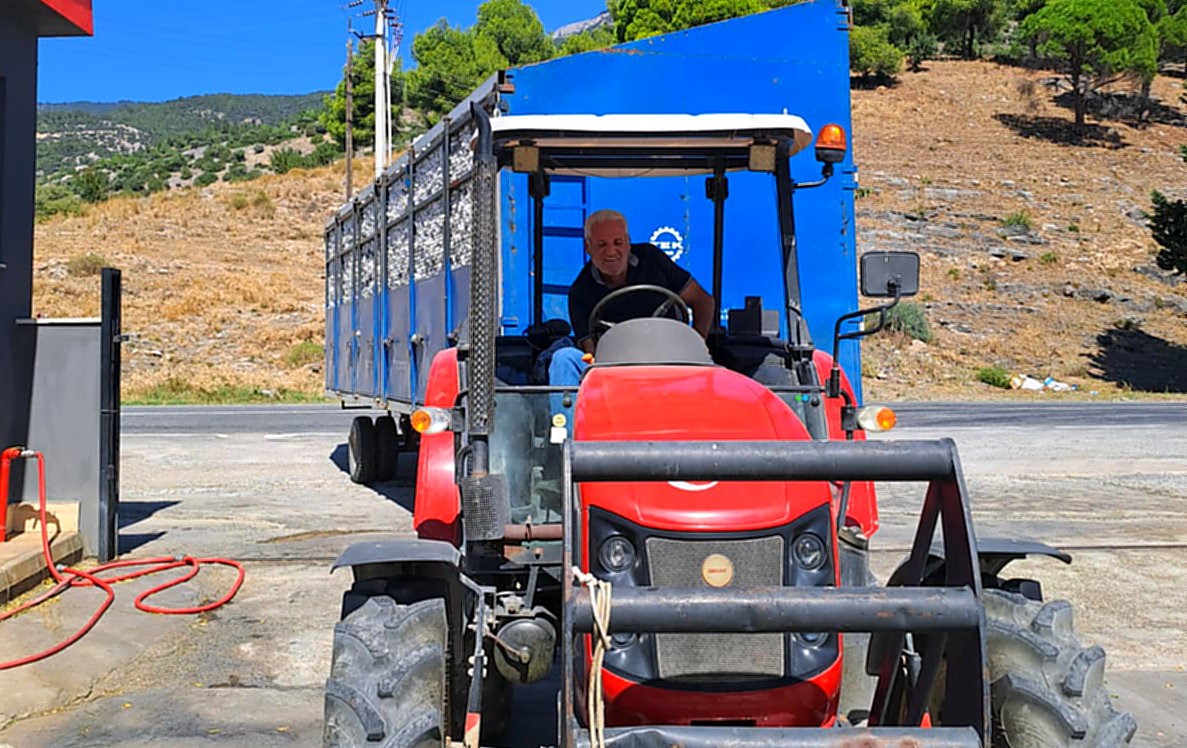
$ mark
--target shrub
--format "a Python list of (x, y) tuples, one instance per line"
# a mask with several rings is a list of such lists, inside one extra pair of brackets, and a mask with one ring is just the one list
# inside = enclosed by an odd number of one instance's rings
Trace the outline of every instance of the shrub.
[(1032, 227), (1032, 222), (1029, 214), (1025, 211), (1018, 211), (1008, 215), (1001, 220), (1005, 227), (1013, 229), (1019, 229), (1029, 232)]
[(100, 274), (101, 270), (109, 264), (105, 258), (95, 253), (88, 253), (83, 255), (73, 257), (67, 263), (66, 267), (68, 272), (71, 276), (80, 277), (92, 276)]
[(886, 313), (886, 329), (891, 331), (905, 334), (911, 338), (929, 344), (933, 339), (923, 308), (912, 302), (901, 302)]
[(217, 173), (210, 171), (205, 171), (195, 179), (195, 184), (202, 187), (208, 186), (219, 180)]
[(85, 201), (91, 203), (101, 202), (109, 195), (110, 183), (107, 173), (94, 167), (90, 167), (78, 173), (71, 181), (72, 186), (77, 195)]
[(236, 192), (227, 199), (227, 204), (234, 210), (239, 211), (245, 209), (249, 206), (250, 201), (246, 194), (242, 193)]
[(913, 72), (921, 71), (924, 62), (935, 57), (938, 50), (938, 43), (936, 37), (929, 33), (917, 33), (908, 44), (906, 51), (908, 69)]
[(961, 270), (957, 267), (950, 267), (947, 272), (950, 278), (954, 280), (959, 280), (961, 276)]
[(1187, 274), (1187, 201), (1181, 200), (1171, 201), (1155, 190), (1152, 194), (1153, 213), (1149, 215), (1148, 225), (1156, 242), (1161, 248), (1156, 257), (1156, 264), (1160, 269), (1180, 274)]
[(269, 162), (272, 170), (278, 174), (284, 174), (294, 168), (301, 166), (304, 160), (302, 156), (294, 149), (290, 147), (283, 147), (274, 150), (271, 154)]
[(1008, 372), (998, 367), (985, 367), (978, 370), (976, 376), (977, 380), (986, 384), (1003, 389), (1009, 389), (1011, 377)]
[(286, 355), (285, 360), (290, 367), (297, 368), (322, 361), (324, 356), (324, 349), (322, 345), (310, 340), (306, 340), (291, 347)]
[(85, 207), (79, 198), (64, 186), (57, 184), (53, 185), (40, 185), (36, 188), (35, 203), (35, 216), (38, 221), (45, 220), (55, 215), (75, 216), (85, 214)]
[(261, 190), (255, 193), (251, 199), (251, 205), (260, 216), (267, 218), (271, 218), (275, 215), (276, 209), (275, 205), (268, 195)]
[(1181, 145), (1179, 148), (1179, 153), (1181, 158), (1187, 163), (1187, 145)]
[(1053, 265), (1059, 263), (1059, 257), (1057, 253), (1053, 252), (1047, 252), (1043, 254), (1039, 258), (1041, 264), (1048, 265)]
[(1077, 233), (1081, 230), (1077, 223), (1070, 223), (1067, 227), (1068, 232)]
[(852, 29), (850, 35), (850, 68), (852, 72), (864, 77), (892, 78), (901, 68), (903, 60), (903, 53), (888, 41), (887, 30), (883, 27), (858, 27)]
[(253, 153), (260, 154), (264, 152), (265, 148), (264, 144), (258, 143), (253, 146)]

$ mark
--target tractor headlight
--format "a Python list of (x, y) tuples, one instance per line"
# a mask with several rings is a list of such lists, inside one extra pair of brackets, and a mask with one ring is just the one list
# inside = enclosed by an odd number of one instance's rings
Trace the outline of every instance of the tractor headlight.
[(818, 647), (827, 641), (828, 634), (823, 632), (798, 632), (795, 636), (804, 645), (810, 647)]
[(793, 555), (796, 563), (805, 570), (814, 571), (822, 567), (827, 559), (827, 551), (824, 541), (817, 535), (809, 532), (803, 534), (796, 538), (793, 544)]
[(613, 573), (620, 573), (628, 570), (633, 566), (636, 558), (636, 552), (632, 543), (625, 537), (618, 535), (613, 535), (603, 542), (598, 551), (598, 558), (603, 568), (607, 571)]

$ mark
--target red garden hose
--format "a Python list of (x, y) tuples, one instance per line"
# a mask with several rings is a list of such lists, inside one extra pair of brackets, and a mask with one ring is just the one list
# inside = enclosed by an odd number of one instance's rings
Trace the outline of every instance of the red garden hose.
[[(85, 571), (72, 568), (57, 569), (53, 560), (48, 539), (44, 455), (39, 452), (13, 447), (0, 452), (0, 497), (7, 501), (8, 491), (9, 463), (15, 459), (36, 459), (38, 463), (39, 505), (42, 545), (46, 566), (57, 582), (55, 586), (16, 609), (0, 614), (0, 622), (54, 598), (69, 587), (98, 587), (108, 596), (87, 622), (74, 634), (49, 649), (18, 659), (0, 663), (0, 670), (10, 669), (42, 660), (71, 646), (93, 628), (115, 599), (113, 584), (185, 566), (190, 568), (185, 574), (143, 592), (134, 600), (135, 608), (145, 612), (159, 614), (196, 614), (218, 608), (230, 601), (237, 593), (245, 579), (245, 569), (238, 561), (222, 558), (197, 558), (186, 556), (181, 558), (166, 556), (145, 559), (116, 561)], [(216, 601), (203, 605), (185, 608), (165, 608), (148, 604), (144, 601), (156, 594), (192, 579), (198, 574), (203, 564), (219, 564), (237, 569), (237, 578), (228, 593)], [(125, 569), (131, 567), (147, 567), (112, 577), (97, 576), (115, 569)]]

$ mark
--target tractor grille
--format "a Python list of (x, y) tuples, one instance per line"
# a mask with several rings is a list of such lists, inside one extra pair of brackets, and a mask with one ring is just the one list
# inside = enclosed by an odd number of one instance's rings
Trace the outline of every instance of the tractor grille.
[[(784, 636), (780, 634), (660, 634), (655, 636), (658, 671), (662, 679), (693, 681), (713, 679), (735, 681), (778, 678), (784, 676), (785, 666)], [(735, 573), (729, 587), (778, 586), (783, 585), (784, 539), (778, 536), (741, 540), (677, 540), (651, 537), (645, 543), (653, 587), (709, 587), (701, 577), (702, 562), (711, 554), (722, 554), (732, 561)]]

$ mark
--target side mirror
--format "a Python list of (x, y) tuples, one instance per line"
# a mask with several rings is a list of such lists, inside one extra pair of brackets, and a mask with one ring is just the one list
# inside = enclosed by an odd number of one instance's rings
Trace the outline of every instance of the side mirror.
[(920, 259), (918, 254), (913, 252), (870, 252), (863, 255), (860, 261), (860, 279), (862, 295), (874, 298), (910, 297), (918, 293), (920, 269)]

